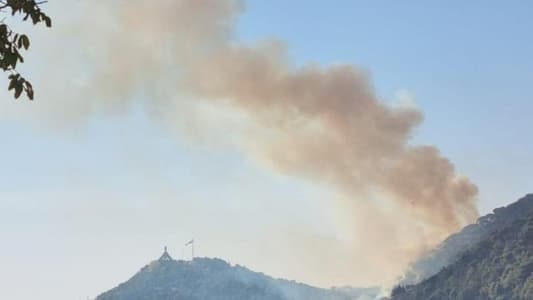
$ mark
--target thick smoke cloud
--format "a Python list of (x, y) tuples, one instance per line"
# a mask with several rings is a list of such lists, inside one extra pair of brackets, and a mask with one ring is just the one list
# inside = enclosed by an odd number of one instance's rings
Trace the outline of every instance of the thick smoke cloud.
[[(85, 2), (86, 15), (76, 17), (62, 35), (83, 51), (84, 63), (75, 62), (87, 71), (75, 81), (75, 92), (65, 92), (65, 86), (51, 86), (44, 94), (53, 95), (43, 109), (53, 115), (59, 112), (71, 119), (86, 119), (93, 115), (126, 110), (141, 101), (141, 105), (159, 122), (191, 130), (197, 126), (214, 129), (208, 124), (221, 116), (205, 113), (198, 106), (229, 112), (234, 118), (240, 129), (234, 142), (245, 154), (278, 172), (332, 187), (337, 192), (330, 205), (338, 207), (339, 226), (350, 236), (338, 240), (347, 258), (339, 259), (356, 265), (364, 258), (373, 263), (375, 276), (381, 272), (386, 279), (399, 275), (409, 262), (453, 232), (477, 217), (476, 201), (477, 189), (469, 180), (456, 174), (452, 163), (433, 146), (414, 146), (409, 143), (414, 130), (423, 120), (422, 112), (412, 107), (388, 105), (379, 100), (366, 73), (351, 65), (322, 66), (314, 64), (296, 68), (288, 58), (285, 43), (271, 39), (254, 45), (242, 45), (233, 36), (236, 19), (244, 8), (244, 2), (231, 0), (214, 0), (104, 1)], [(65, 65), (54, 53), (50, 53), (50, 61), (56, 61), (58, 66)], [(321, 244), (306, 237), (306, 243)]]

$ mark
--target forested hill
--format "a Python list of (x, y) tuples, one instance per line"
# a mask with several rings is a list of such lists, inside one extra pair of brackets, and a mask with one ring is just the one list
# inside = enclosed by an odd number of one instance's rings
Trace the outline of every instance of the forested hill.
[(533, 194), (529, 194), (515, 202), (504, 207), (494, 209), (493, 213), (484, 216), (479, 218), (476, 223), (467, 226), (457, 233), (450, 236), (438, 247), (433, 251), (413, 264), (400, 283), (402, 285), (408, 285), (415, 284), (437, 273), (444, 267), (453, 263), (460, 257), (462, 253), (470, 249), (493, 233), (509, 225), (517, 220), (525, 218), (533, 212)]
[(416, 285), (396, 288), (393, 292), (392, 300), (444, 300), (448, 299), (459, 300), (529, 300), (533, 299), (533, 213), (529, 213), (528, 217), (519, 219), (500, 230), (492, 233), (473, 248), (464, 253), (456, 262), (442, 270), (434, 276)]
[(223, 260), (206, 258), (196, 258), (192, 261), (180, 261), (174, 260), (165, 252), (160, 259), (151, 263), (143, 268), (129, 280), (115, 288), (98, 296), (96, 300), (160, 300), (175, 299), (202, 300), (206, 299), (215, 300), (231, 300), (235, 299), (250, 300), (367, 300), (377, 299), (380, 289), (376, 288), (359, 289), (355, 288), (345, 288), (323, 289), (291, 281), (280, 279), (275, 279), (261, 273), (254, 272), (242, 266), (233, 266)]

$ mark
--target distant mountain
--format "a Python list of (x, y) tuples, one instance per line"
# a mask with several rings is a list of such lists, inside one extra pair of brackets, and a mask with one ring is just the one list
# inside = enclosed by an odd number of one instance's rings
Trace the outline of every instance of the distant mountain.
[[(486, 238), (460, 256), (456, 261), (425, 281), (413, 286), (401, 286), (394, 289), (392, 295), (393, 300), (488, 300), (492, 299), (503, 300), (533, 300), (533, 212), (529, 212), (528, 216), (518, 219), (504, 227), (488, 234)], [(526, 204), (526, 197), (514, 206), (505, 208), (509, 214), (513, 211), (520, 216), (524, 213), (514, 209)]]
[(505, 207), (495, 209), (492, 213), (478, 219), (477, 223), (467, 226), (457, 233), (450, 236), (438, 247), (433, 251), (413, 264), (400, 283), (400, 285), (408, 285), (417, 283), (435, 274), (445, 267), (453, 263), (466, 251), (477, 245), (481, 241), (485, 239), (495, 232), (509, 225), (515, 221), (526, 218), (533, 212), (533, 194), (529, 194), (513, 203)]
[(380, 292), (380, 288), (341, 288), (323, 289), (292, 281), (281, 279), (275, 279), (261, 273), (254, 272), (244, 267), (238, 265), (234, 266), (220, 259), (196, 258), (192, 261), (174, 261), (166, 251), (161, 258), (144, 267), (129, 280), (97, 297), (96, 300), (163, 300), (172, 299), (201, 300), (245, 300), (346, 300), (367, 300), (376, 299)]

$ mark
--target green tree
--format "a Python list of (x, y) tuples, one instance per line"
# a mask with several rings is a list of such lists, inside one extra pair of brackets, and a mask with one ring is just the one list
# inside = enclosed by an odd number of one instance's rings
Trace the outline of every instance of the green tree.
[[(34, 97), (34, 91), (31, 83), (24, 78), (17, 70), (17, 64), (25, 62), (21, 52), (27, 50), (30, 46), (30, 40), (27, 35), (14, 32), (4, 20), (0, 20), (0, 69), (10, 74), (8, 76), (9, 81), (8, 90), (13, 90), (15, 99), (18, 99), (21, 95), (24, 92), (31, 101)], [(31, 20), (34, 25), (42, 22), (48, 27), (52, 26), (51, 18), (41, 11), (40, 5), (47, 1), (40, 2), (33, 0), (0, 0), (0, 13), (6, 13), (12, 15), (10, 17), (21, 16), (23, 21)]]

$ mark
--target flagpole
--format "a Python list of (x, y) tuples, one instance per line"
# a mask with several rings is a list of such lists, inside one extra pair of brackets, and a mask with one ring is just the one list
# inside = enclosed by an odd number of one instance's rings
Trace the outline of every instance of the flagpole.
[(194, 238), (192, 239), (183, 246), (188, 247), (186, 246), (191, 245), (191, 261), (195, 260), (194, 259)]

